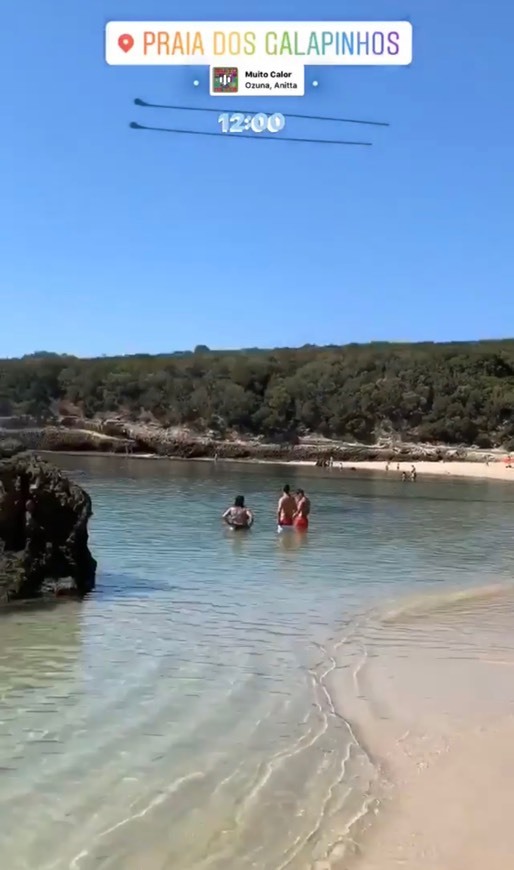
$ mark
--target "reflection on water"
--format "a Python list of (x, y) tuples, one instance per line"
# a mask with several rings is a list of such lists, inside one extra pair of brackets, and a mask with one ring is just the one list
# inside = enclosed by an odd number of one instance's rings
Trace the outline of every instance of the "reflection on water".
[[(7, 870), (125, 870), (283, 868), (334, 868), (380, 794), (383, 776), (343, 713), (360, 676), (364, 680), (368, 663), (394, 647), (400, 658), (420, 637), (416, 621), (390, 618), (397, 600), (441, 590), (441, 582), (459, 588), (482, 585), (485, 577), (505, 577), (514, 565), (507, 542), (514, 514), (510, 487), (419, 481), (414, 488), (392, 480), (362, 480), (306, 470), (92, 458), (80, 460), (81, 481), (93, 497), (92, 547), (100, 565), (97, 590), (87, 601), (44, 610), (17, 610), (0, 620), (0, 842)], [(313, 500), (310, 532), (276, 535), (275, 508), (286, 475), (292, 485), (302, 483)], [(222, 526), (221, 514), (237, 492), (244, 493), (257, 518), (249, 534), (234, 534)], [(347, 675), (348, 696), (334, 706), (334, 682)], [(445, 650), (445, 624), (435, 619), (438, 650)], [(480, 626), (466, 633), (469, 644)], [(71, 468), (80, 461), (62, 459)]]
[(308, 533), (294, 531), (283, 534), (277, 534), (277, 544), (283, 551), (295, 551), (307, 546), (309, 539)]
[(8, 612), (0, 622), (0, 688), (2, 709), (0, 731), (0, 765), (5, 770), (11, 763), (18, 750), (21, 736), (18, 732), (18, 713), (20, 709), (27, 711), (27, 730), (33, 734), (32, 743), (38, 734), (46, 733), (53, 723), (49, 716), (58, 701), (67, 705), (80, 652), (79, 607), (75, 602), (65, 602), (62, 607), (20, 607)]

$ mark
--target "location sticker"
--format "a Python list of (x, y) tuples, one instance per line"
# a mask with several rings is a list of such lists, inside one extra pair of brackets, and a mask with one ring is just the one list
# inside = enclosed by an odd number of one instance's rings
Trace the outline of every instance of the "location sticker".
[(132, 49), (134, 45), (134, 38), (129, 34), (124, 34), (119, 37), (118, 42), (119, 47), (126, 53)]

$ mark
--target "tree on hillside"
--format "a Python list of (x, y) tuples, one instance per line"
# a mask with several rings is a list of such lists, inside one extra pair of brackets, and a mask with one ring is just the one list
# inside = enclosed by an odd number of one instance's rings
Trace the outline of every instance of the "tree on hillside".
[(292, 438), (310, 433), (371, 443), (384, 435), (414, 441), (477, 444), (485, 448), (514, 441), (514, 340), (474, 342), (405, 344), (391, 343), (321, 347), (308, 345), (297, 349), (214, 351), (201, 344), (192, 352), (85, 359), (43, 351), (17, 359), (0, 360), (0, 415), (32, 414), (43, 420), (71, 405), (87, 417), (115, 413), (130, 419), (153, 419), (164, 424), (237, 431), (255, 436)]

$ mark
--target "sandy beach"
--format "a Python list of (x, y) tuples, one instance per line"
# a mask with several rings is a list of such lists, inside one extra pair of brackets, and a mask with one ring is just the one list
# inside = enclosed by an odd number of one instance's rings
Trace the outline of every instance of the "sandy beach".
[(377, 619), (350, 673), (339, 671), (334, 678), (334, 692), (340, 707), (349, 716), (366, 744), (376, 753), (391, 784), (390, 791), (362, 843), (355, 865), (359, 870), (397, 870), (398, 866), (418, 870), (511, 870), (514, 846), (512, 777), (514, 773), (514, 645), (510, 636), (514, 597), (511, 584), (492, 584), (466, 593), (433, 595)]
[[(382, 461), (363, 461), (344, 464), (343, 470), (352, 467), (358, 470), (378, 472), (383, 472), (393, 476), (398, 476), (404, 471), (408, 473), (414, 464), (419, 479), (424, 476), (439, 477), (457, 477), (506, 481), (514, 481), (514, 464), (510, 468), (503, 460), (489, 463), (483, 462), (467, 461), (437, 462), (423, 461), (413, 463), (409, 462), (391, 463), (386, 473), (386, 463)], [(335, 473), (340, 469), (334, 468)], [(309, 465), (313, 463), (304, 463)]]
[[(444, 478), (455, 477), (514, 482), (514, 461), (511, 467), (502, 460), (489, 462), (469, 461), (434, 462), (429, 461), (401, 462), (392, 461), (387, 471), (387, 463), (382, 460), (364, 461), (353, 461), (342, 463), (335, 463), (331, 469), (327, 467), (321, 470), (330, 471), (335, 474), (356, 471), (375, 472), (397, 478), (404, 472), (409, 474), (414, 464), (417, 474), (418, 480), (425, 476)], [(315, 468), (316, 464), (311, 461), (298, 461), (294, 460), (285, 464), (293, 466)], [(261, 464), (282, 464), (264, 460), (257, 460)], [(242, 461), (240, 460), (223, 460), (227, 461)], [(256, 460), (244, 460), (251, 462)]]

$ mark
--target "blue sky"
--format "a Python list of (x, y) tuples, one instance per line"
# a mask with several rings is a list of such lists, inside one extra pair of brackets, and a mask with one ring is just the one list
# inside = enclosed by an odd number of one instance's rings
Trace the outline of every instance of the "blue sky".
[[(362, 342), (370, 340), (445, 340), (505, 336), (514, 334), (514, 118), (512, 108), (514, 5), (511, 0), (392, 0), (341, 2), (329, 0), (247, 0), (243, 16), (241, 0), (188, 0), (187, 5), (156, 0), (51, 0), (3, 0), (0, 63), (2, 90), (0, 154), (0, 291), (2, 298), (1, 357), (43, 349), (85, 355), (170, 351), (205, 344), (213, 348)], [(181, 137), (129, 130), (130, 120), (216, 129), (216, 115), (154, 113), (132, 106), (134, 96), (157, 102), (234, 107), (235, 101), (209, 97), (206, 70), (165, 67), (108, 67), (104, 62), (103, 26), (110, 19), (168, 20), (215, 19), (283, 20), (410, 19), (414, 27), (414, 61), (410, 67), (320, 67), (307, 69), (307, 83), (315, 77), (321, 84), (300, 99), (240, 99), (255, 108), (389, 120), (391, 128), (374, 129), (291, 119), (286, 126), (290, 136), (360, 138), (371, 132), (373, 148), (361, 149), (202, 137)], [(193, 78), (202, 78), (203, 88), (194, 88)]]

